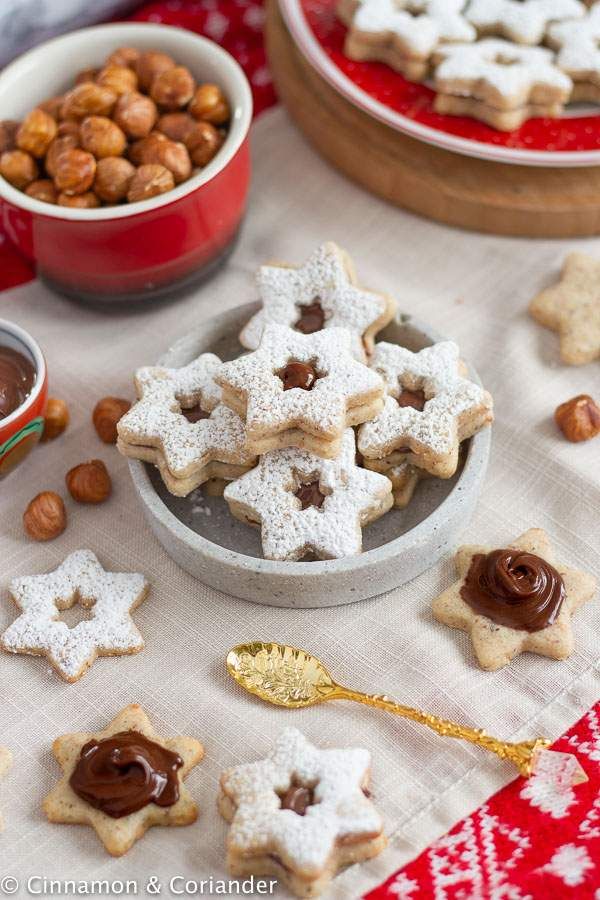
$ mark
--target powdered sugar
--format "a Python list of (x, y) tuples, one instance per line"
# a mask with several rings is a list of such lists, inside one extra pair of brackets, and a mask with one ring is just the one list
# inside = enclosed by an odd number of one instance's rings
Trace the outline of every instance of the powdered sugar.
[[(263, 551), (266, 558), (282, 560), (299, 560), (309, 551), (323, 559), (340, 558), (360, 553), (362, 548), (361, 525), (387, 511), (391, 505), (391, 482), (384, 476), (358, 467), (355, 462), (355, 441), (353, 429), (347, 429), (343, 435), (341, 453), (337, 459), (325, 460), (311, 453), (293, 448), (270, 452), (264, 455), (256, 468), (227, 486), (223, 495), (233, 509), (261, 524)], [(299, 485), (318, 481), (320, 490), (325, 496), (322, 506), (303, 509), (295, 493)]]
[[(13, 580), (9, 587), (11, 594), (22, 613), (2, 635), (3, 649), (16, 653), (38, 653), (46, 655), (62, 677), (69, 681), (76, 680), (94, 660), (97, 654), (115, 655), (143, 650), (143, 640), (130, 616), (130, 611), (144, 599), (149, 586), (143, 574), (109, 573), (103, 569), (94, 553), (89, 550), (79, 550), (69, 555), (56, 571), (46, 574), (22, 577)], [(92, 610), (92, 618), (79, 623), (71, 629), (59, 618), (61, 610), (70, 608), (76, 603)]]
[[(297, 729), (289, 728), (280, 735), (266, 760), (238, 766), (224, 773), (221, 779), (222, 790), (235, 804), (236, 809), (228, 837), (229, 850), (248, 856), (276, 852), (291, 870), (313, 878), (322, 872), (335, 851), (337, 843), (346, 838), (358, 841), (380, 835), (383, 821), (374, 806), (361, 790), (369, 778), (370, 754), (365, 749), (321, 749), (314, 747)], [(282, 809), (280, 797), (295, 780), (314, 789), (315, 802), (302, 817), (289, 809)]]
[(476, 31), (463, 14), (466, 0), (387, 0), (362, 0), (358, 6), (351, 26), (359, 31), (377, 33), (392, 33), (401, 38), (409, 52), (417, 56), (427, 57), (441, 41), (470, 41), (475, 39)]
[(200, 404), (201, 408), (207, 412), (212, 411), (221, 400), (220, 390), (214, 381), (214, 376), (221, 364), (219, 357), (211, 353), (204, 353), (187, 365), (179, 368), (170, 368), (158, 366), (139, 368), (134, 377), (138, 397), (149, 398), (155, 396), (161, 399), (168, 398), (174, 407), (173, 398), (177, 403), (177, 412), (180, 407), (187, 408)]
[(596, 81), (600, 81), (600, 5), (596, 5), (589, 10), (583, 20), (558, 23), (551, 26), (548, 33), (549, 42), (560, 49), (557, 59), (557, 64), (577, 80), (583, 80), (585, 76)]
[(566, 19), (577, 19), (584, 15), (585, 5), (577, 0), (471, 0), (466, 13), (468, 20), (480, 30), (501, 35), (520, 43), (535, 45), (542, 41), (550, 24)]

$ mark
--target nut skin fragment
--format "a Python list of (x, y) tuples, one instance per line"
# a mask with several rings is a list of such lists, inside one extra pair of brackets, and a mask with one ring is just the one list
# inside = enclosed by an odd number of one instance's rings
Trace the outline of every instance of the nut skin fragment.
[(131, 407), (131, 403), (124, 399), (109, 396), (101, 399), (96, 405), (93, 411), (92, 418), (95, 429), (99, 437), (104, 443), (111, 444), (116, 444), (117, 440), (117, 424), (122, 417)]
[(134, 166), (126, 159), (122, 157), (107, 157), (98, 161), (93, 188), (96, 195), (105, 202), (111, 204), (117, 204), (126, 198), (131, 180), (136, 171)]
[(47, 203), (56, 204), (58, 195), (55, 187), (51, 179), (40, 179), (33, 182), (25, 189), (25, 193), (29, 196), (33, 198)]
[(96, 169), (96, 161), (92, 153), (76, 148), (66, 150), (57, 157), (54, 178), (56, 188), (67, 195), (82, 194), (89, 190), (94, 180)]
[(138, 81), (136, 73), (130, 67), (116, 64), (107, 64), (99, 73), (96, 79), (96, 83), (102, 86), (107, 87), (114, 91), (118, 96), (136, 90)]
[(82, 147), (93, 155), (96, 159), (100, 159), (111, 156), (121, 156), (125, 149), (127, 142), (125, 134), (117, 124), (107, 117), (99, 116), (90, 116), (83, 120), (80, 131)]
[(37, 158), (42, 158), (46, 153), (48, 147), (56, 135), (57, 131), (57, 125), (55, 119), (48, 113), (40, 109), (34, 109), (25, 117), (16, 134), (16, 141), (18, 148)]
[(145, 137), (150, 134), (158, 116), (156, 104), (151, 98), (135, 91), (128, 93), (122, 94), (116, 104), (114, 114), (114, 121), (130, 139), (137, 140)]
[(193, 164), (200, 167), (206, 166), (214, 157), (222, 145), (223, 138), (214, 126), (207, 122), (198, 122), (186, 137), (185, 144), (188, 150)]
[(91, 209), (98, 208), (101, 204), (99, 199), (93, 191), (89, 191), (82, 194), (70, 195), (63, 193), (59, 194), (57, 203), (60, 206), (72, 208)]
[(117, 94), (109, 88), (89, 82), (78, 85), (66, 94), (60, 113), (61, 119), (82, 119), (88, 116), (110, 116), (117, 101)]
[(56, 439), (59, 435), (63, 433), (69, 423), (70, 418), (68, 408), (64, 400), (58, 398), (50, 397), (48, 400), (45, 417), (43, 434), (41, 440), (44, 442)]
[(135, 70), (138, 77), (138, 83), (141, 90), (149, 91), (156, 76), (169, 69), (175, 67), (175, 61), (167, 54), (156, 51), (147, 51), (140, 54), (135, 63)]
[(104, 463), (100, 460), (93, 460), (77, 465), (68, 472), (65, 479), (67, 488), (72, 497), (76, 502), (94, 504), (102, 503), (110, 496), (112, 489), (111, 479)]
[(23, 523), (26, 533), (35, 541), (47, 541), (56, 538), (65, 530), (67, 522), (66, 510), (62, 498), (53, 491), (45, 491), (40, 493), (30, 501), (23, 515)]
[(228, 102), (220, 87), (214, 84), (207, 83), (199, 86), (196, 90), (189, 106), (189, 113), (195, 118), (199, 120), (208, 122), (214, 125), (222, 125), (229, 121), (230, 117), (230, 110)]
[(23, 190), (38, 177), (38, 167), (35, 161), (29, 154), (19, 150), (12, 150), (4, 152), (0, 157), (0, 173), (10, 184), (19, 189)]
[(555, 421), (567, 440), (576, 443), (586, 441), (600, 434), (600, 408), (590, 395), (579, 395), (558, 406), (555, 412)]
[(172, 173), (162, 165), (156, 164), (143, 164), (136, 172), (131, 181), (127, 197), (129, 202), (139, 202), (167, 192), (173, 189), (175, 182)]
[(160, 73), (153, 79), (150, 92), (152, 98), (158, 106), (168, 110), (176, 110), (186, 106), (193, 97), (195, 85), (193, 77), (188, 69), (183, 66), (175, 66)]

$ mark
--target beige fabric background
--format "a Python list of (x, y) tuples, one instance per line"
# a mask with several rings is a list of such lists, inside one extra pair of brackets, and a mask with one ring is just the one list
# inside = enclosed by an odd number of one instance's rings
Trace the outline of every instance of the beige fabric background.
[[(250, 209), (241, 241), (228, 267), (208, 285), (175, 305), (117, 316), (74, 306), (35, 283), (0, 295), (0, 316), (14, 319), (40, 339), (48, 358), (52, 393), (68, 400), (73, 422), (63, 438), (38, 450), (0, 489), (1, 628), (13, 620), (14, 611), (5, 591), (10, 576), (51, 570), (74, 548), (91, 547), (109, 569), (144, 572), (152, 582), (152, 594), (134, 616), (148, 644), (142, 655), (100, 660), (77, 685), (64, 685), (41, 659), (0, 655), (0, 742), (12, 747), (16, 764), (0, 787), (7, 828), (0, 840), (0, 875), (119, 879), (223, 876), (225, 828), (214, 807), (220, 769), (264, 755), (279, 730), (292, 722), (320, 743), (365, 745), (373, 752), (374, 793), (385, 816), (392, 846), (377, 860), (341, 875), (329, 896), (352, 898), (379, 882), (513, 776), (511, 768), (465, 745), (445, 741), (413, 724), (345, 703), (293, 713), (261, 705), (234, 687), (224, 672), (225, 651), (237, 642), (258, 637), (292, 642), (320, 654), (340, 679), (361, 689), (386, 691), (401, 700), (506, 736), (558, 735), (600, 697), (598, 666), (599, 601), (589, 604), (576, 619), (577, 651), (562, 664), (526, 654), (495, 675), (477, 669), (467, 637), (432, 622), (430, 600), (454, 578), (451, 561), (445, 561), (406, 587), (379, 598), (343, 608), (299, 611), (256, 606), (215, 593), (179, 570), (153, 538), (137, 504), (123, 458), (98, 441), (89, 421), (92, 407), (103, 394), (129, 395), (133, 368), (151, 362), (187, 329), (217, 310), (253, 300), (255, 267), (270, 257), (300, 263), (320, 240), (335, 239), (353, 255), (362, 281), (396, 295), (402, 309), (418, 315), (458, 342), (495, 397), (497, 413), (490, 469), (475, 519), (465, 531), (465, 539), (501, 545), (534, 524), (548, 529), (562, 560), (600, 575), (600, 444), (571, 445), (559, 438), (550, 416), (558, 402), (582, 391), (600, 393), (600, 367), (568, 368), (558, 364), (557, 338), (534, 324), (524, 312), (530, 296), (553, 278), (567, 249), (600, 252), (600, 241), (556, 242), (501, 239), (449, 230), (385, 205), (338, 176), (306, 145), (280, 109), (261, 117), (254, 130), (254, 180)], [(206, 758), (188, 780), (202, 811), (198, 823), (186, 829), (154, 829), (122, 859), (109, 859), (91, 829), (47, 824), (39, 803), (59, 775), (49, 747), (58, 733), (101, 728), (124, 704), (141, 702), (160, 731), (190, 733), (206, 743)], [(62, 491), (65, 470), (90, 456), (105, 459), (115, 480), (114, 497), (96, 510), (68, 503), (69, 529), (48, 545), (33, 545), (21, 532), (21, 514), (30, 497), (43, 488)]]

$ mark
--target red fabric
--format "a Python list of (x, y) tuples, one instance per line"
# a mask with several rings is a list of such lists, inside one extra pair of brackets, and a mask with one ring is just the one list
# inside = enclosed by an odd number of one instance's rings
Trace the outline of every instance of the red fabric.
[[(263, 16), (263, 0), (163, 0), (144, 4), (130, 18), (136, 21), (148, 21), (180, 26), (211, 38), (228, 50), (238, 61), (248, 76), (252, 89), (256, 115), (276, 102), (275, 95), (266, 61), (262, 36)], [(24, 283), (35, 277), (34, 269), (13, 250), (5, 235), (0, 221), (0, 291)]]
[(589, 782), (572, 787), (540, 774), (528, 780), (519, 778), (498, 792), (472, 815), (462, 821), (415, 859), (366, 896), (365, 900), (521, 900), (600, 900), (600, 702), (554, 744), (554, 750), (576, 754)]

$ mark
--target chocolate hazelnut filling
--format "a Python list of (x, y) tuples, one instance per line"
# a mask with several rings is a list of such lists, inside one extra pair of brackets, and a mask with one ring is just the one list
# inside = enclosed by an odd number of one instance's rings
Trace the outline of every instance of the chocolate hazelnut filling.
[(283, 390), (285, 391), (297, 388), (308, 391), (311, 391), (319, 377), (315, 368), (311, 363), (307, 363), (294, 360), (290, 360), (287, 365), (276, 373), (283, 383)]
[(182, 409), (182, 413), (189, 422), (193, 424), (201, 420), (208, 419), (209, 417), (209, 413), (202, 409), (198, 403), (197, 405), (188, 409)]
[(320, 297), (315, 297), (312, 303), (305, 305), (299, 305), (300, 316), (294, 325), (294, 329), (304, 334), (309, 334), (317, 332), (323, 329), (325, 318), (325, 314), (320, 301)]
[(300, 500), (302, 510), (312, 507), (321, 508), (325, 499), (325, 495), (321, 492), (318, 479), (314, 481), (300, 484), (297, 490), (295, 491), (294, 496)]
[(31, 361), (25, 356), (11, 347), (0, 347), (0, 420), (8, 416), (22, 405), (31, 392), (36, 378), (36, 371)]
[(285, 809), (290, 810), (298, 815), (305, 816), (307, 809), (315, 803), (313, 789), (299, 784), (293, 780), (290, 786), (285, 793), (280, 795), (281, 805), (281, 809)]
[(410, 407), (422, 412), (427, 401), (424, 392), (421, 390), (415, 390), (415, 391), (403, 388), (397, 400), (398, 405), (403, 408)]

